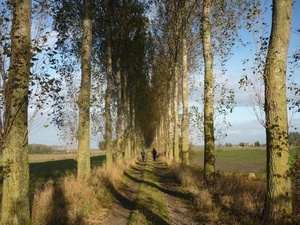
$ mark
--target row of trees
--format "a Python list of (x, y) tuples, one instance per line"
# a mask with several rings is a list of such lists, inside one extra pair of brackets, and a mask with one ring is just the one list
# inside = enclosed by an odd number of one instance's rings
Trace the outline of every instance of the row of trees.
[[(78, 152), (78, 158), (77, 175), (78, 179), (87, 179), (91, 176), (90, 159), (91, 118), (96, 125), (99, 120), (99, 126), (91, 130), (97, 132), (102, 129), (105, 131), (106, 166), (112, 166), (113, 138), (117, 140), (115, 154), (116, 162), (120, 162), (124, 151), (126, 157), (131, 157), (146, 143), (150, 146), (154, 137), (152, 90), (150, 83), (150, 75), (152, 51), (151, 34), (149, 30), (149, 21), (145, 15), (146, 5), (137, 1), (122, 0), (118, 1), (93, 1), (89, 0), (79, 1), (18, 1), (13, 0), (2, 3), (3, 11), (12, 10), (1, 21), (1, 25), (8, 27), (8, 35), (3, 39), (7, 43), (1, 42), (3, 51), (1, 57), (6, 56), (7, 61), (1, 61), (5, 65), (9, 64), (9, 68), (2, 71), (3, 105), (1, 109), (4, 114), (2, 121), (4, 121), (2, 138), (3, 144), (4, 167), (3, 174), (4, 178), (3, 189), (1, 224), (30, 224), (29, 199), (28, 193), (29, 183), (28, 154), (28, 110), (32, 107), (37, 106), (37, 112), (51, 102), (54, 115), (53, 121), (60, 130), (69, 132), (75, 135)], [(42, 67), (48, 67), (60, 76), (56, 79), (47, 74), (42, 78), (42, 73), (35, 77), (32, 72), (33, 65), (37, 64), (42, 53), (47, 57), (41, 61)], [(47, 20), (39, 20), (44, 26), (40, 26), (40, 36), (31, 37), (31, 28), (39, 22), (35, 19), (42, 14)], [(53, 23), (52, 27), (56, 34), (56, 43), (49, 46), (49, 20)], [(66, 121), (68, 117), (73, 117), (69, 121), (74, 122), (79, 126), (68, 131)], [(79, 73), (79, 88), (74, 77)], [(39, 96), (51, 96), (52, 100), (47, 102), (44, 97)], [(34, 104), (30, 104), (35, 96), (39, 97)], [(41, 92), (37, 94), (36, 88), (40, 88)], [(64, 134), (66, 140), (71, 136)], [(34, 43), (40, 43), (36, 49)], [(70, 113), (76, 109), (79, 113)], [(70, 146), (75, 141), (71, 139)], [(34, 84), (41, 84), (41, 79), (44, 86)]]
[(292, 145), (300, 145), (300, 133), (298, 132), (290, 132), (289, 135), (289, 144)]
[(28, 147), (28, 153), (31, 154), (45, 154), (52, 153), (54, 152), (54, 148), (50, 146), (39, 144), (29, 144)]
[[(251, 144), (250, 146), (261, 146), (261, 145), (259, 141), (254, 142), (253, 144)], [(244, 147), (246, 146), (246, 143), (245, 142), (241, 142), (239, 143), (239, 146)], [(249, 143), (249, 142), (248, 142)], [(249, 146), (249, 145), (248, 146)]]
[[(221, 74), (226, 72), (224, 65), (230, 56), (231, 48), (239, 38), (238, 29), (260, 14), (259, 1), (252, 0), (222, 1), (200, 0), (152, 1), (114, 0), (79, 0), (48, 1), (12, 0), (4, 3), (11, 12), (0, 23), (8, 25), (10, 35), (2, 45), (3, 53), (9, 59), (9, 68), (2, 70), (3, 102), (1, 110), (4, 114), (2, 133), (4, 164), (4, 173), (1, 224), (30, 224), (28, 191), (29, 183), (28, 154), (28, 109), (34, 104), (38, 110), (48, 102), (46, 97), (41, 97), (32, 104), (32, 96), (52, 96), (54, 116), (53, 121), (61, 131), (68, 131), (65, 118), (69, 115), (76, 126), (71, 131), (77, 145), (78, 153), (77, 179), (87, 179), (91, 176), (90, 159), (90, 146), (91, 132), (103, 132), (106, 152), (106, 167), (122, 161), (122, 155), (126, 158), (134, 155), (144, 146), (156, 145), (159, 150), (165, 152), (168, 158), (178, 163), (189, 164), (188, 126), (191, 116), (199, 127), (202, 122), (205, 147), (204, 175), (208, 185), (213, 185), (215, 181), (215, 159), (214, 152), (216, 139), (223, 133), (216, 130), (216, 114), (226, 116), (235, 104), (234, 93), (223, 85), (216, 82), (215, 64), (221, 67)], [(265, 207), (265, 215), (267, 219), (289, 218), (292, 212), (290, 179), (287, 175), (289, 167), (289, 160), (286, 103), (286, 76), (285, 72), (290, 30), (292, 2), (284, 0), (273, 0), (272, 30), (264, 70), (265, 102), (267, 145), (267, 172), (268, 188)], [(189, 75), (204, 68), (203, 89), (203, 112), (190, 115), (188, 103), (189, 99)], [(49, 48), (47, 26), (41, 26), (40, 32), (44, 34), (31, 39), (31, 18), (35, 19), (41, 15), (51, 19), (57, 39), (53, 47)], [(41, 63), (45, 68), (47, 63), (60, 76), (56, 79), (47, 74), (33, 73), (32, 69), (42, 52), (48, 58)], [(74, 79), (76, 74), (80, 77), (78, 87)], [(41, 89), (40, 95), (35, 92)], [(69, 113), (75, 109), (77, 113)]]

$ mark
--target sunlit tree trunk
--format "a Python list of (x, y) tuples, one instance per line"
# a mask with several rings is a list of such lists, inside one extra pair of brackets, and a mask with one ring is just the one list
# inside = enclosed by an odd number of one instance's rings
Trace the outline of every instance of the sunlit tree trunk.
[(123, 121), (122, 116), (123, 109), (122, 100), (122, 87), (121, 78), (120, 61), (121, 61), (119, 57), (117, 60), (117, 71), (116, 75), (117, 87), (117, 116), (116, 133), (117, 137), (116, 150), (116, 160), (117, 162), (120, 161), (120, 157), (122, 137), (122, 125)]
[(159, 149), (158, 149), (161, 155), (164, 151), (164, 149), (166, 133), (167, 133), (166, 130), (164, 119), (166, 117), (162, 116), (160, 122), (161, 125), (159, 126), (161, 127), (160, 132)]
[(112, 63), (111, 42), (111, 35), (110, 29), (111, 29), (109, 25), (108, 24), (106, 30), (107, 44), (106, 48), (107, 58), (107, 66), (106, 70), (107, 74), (107, 87), (105, 97), (105, 117), (106, 121), (105, 126), (105, 139), (106, 159), (106, 166), (108, 167), (112, 166), (112, 126), (111, 105), (111, 101), (112, 81)]
[(215, 170), (214, 139), (214, 86), (213, 63), (213, 57), (211, 47), (211, 37), (210, 16), (211, 0), (204, 0), (203, 5), (202, 21), (203, 27), (202, 36), (203, 34), (203, 54), (205, 67), (204, 90), (204, 175), (206, 182), (210, 184), (214, 183), (215, 175)]
[[(164, 128), (163, 145), (163, 150), (164, 156), (166, 156), (167, 159), (168, 157), (168, 144), (169, 134), (168, 136), (169, 131), (168, 114), (168, 110), (164, 109), (164, 110), (163, 114), (164, 112), (163, 120)], [(168, 103), (165, 103), (165, 107), (167, 106), (166, 104)]]
[(169, 153), (167, 153), (168, 147), (168, 126), (169, 128), (168, 122), (168, 118), (167, 120), (168, 115), (167, 115), (168, 113), (169, 112), (164, 110), (163, 123), (164, 129), (163, 144), (163, 151), (164, 155), (168, 158), (167, 154)]
[(124, 148), (122, 152), (126, 158), (130, 156), (130, 118), (130, 106), (128, 88), (127, 90), (128, 84), (128, 78), (125, 74), (125, 79), (124, 84), (125, 88), (124, 89), (124, 124), (125, 130), (123, 140), (124, 138)]
[(183, 111), (181, 128), (182, 138), (182, 156), (183, 164), (188, 165), (189, 165), (188, 140), (188, 71), (188, 53), (187, 38), (186, 15), (185, 8), (183, 11), (183, 17), (182, 44), (182, 96), (182, 101)]
[(172, 137), (173, 132), (174, 128), (173, 129), (172, 111), (173, 105), (171, 101), (169, 101), (168, 118), (168, 124), (169, 124), (167, 144), (168, 158), (171, 160), (175, 159), (174, 158), (173, 144)]
[(133, 147), (134, 149), (134, 141), (136, 133), (134, 121), (135, 121), (135, 117), (134, 102), (132, 96), (133, 95), (130, 95), (129, 106), (129, 138), (128, 153), (129, 151), (128, 157), (131, 158), (134, 154)]
[(28, 199), (29, 189), (29, 173), (28, 150), (28, 114), (27, 110), (28, 106), (28, 92), (30, 72), (31, 45), (30, 41), (31, 23), (31, 0), (13, 0), (11, 2), (13, 7), (12, 11), (13, 17), (11, 35), (11, 46), (10, 65), (7, 83), (4, 90), (5, 104), (4, 128), (3, 161), (4, 166), (3, 171), (4, 178), (3, 180), (1, 224), (31, 224), (30, 220), (29, 197)]
[(289, 154), (288, 131), (286, 92), (286, 63), (290, 37), (290, 32), (292, 13), (292, 0), (273, 0), (272, 27), (264, 75), (265, 89), (265, 102), (266, 124), (267, 152), (267, 191), (265, 209), (265, 215), (268, 220), (281, 220), (283, 224), (287, 224), (288, 220), (292, 213), (292, 204), (291, 181), (288, 175), (289, 167)]
[(78, 178), (85, 178), (90, 177), (91, 173), (90, 164), (90, 102), (91, 80), (91, 62), (92, 40), (92, 34), (91, 11), (91, 4), (90, 0), (85, 0), (83, 4), (84, 4), (83, 28), (82, 41), (82, 58), (81, 67), (82, 71), (81, 86), (80, 93), (78, 98), (79, 116), (79, 122), (77, 135), (78, 141), (78, 157), (77, 174)]
[(140, 131), (137, 125), (136, 120), (136, 106), (131, 106), (133, 107), (132, 112), (132, 123), (131, 125), (132, 129), (131, 148), (131, 156), (135, 156), (137, 152), (136, 149), (137, 144), (137, 140), (138, 134)]
[(122, 117), (123, 113), (122, 94), (122, 89), (121, 72), (121, 68), (120, 63), (121, 65), (121, 60), (118, 56), (116, 65), (117, 69), (116, 77), (117, 81), (117, 120), (116, 131), (117, 135), (116, 152), (116, 162), (119, 163), (121, 162), (122, 156), (122, 127), (123, 121), (124, 121)]
[[(125, 122), (126, 129), (125, 140), (124, 157), (126, 158), (130, 158), (131, 152), (131, 129), (129, 123), (130, 123), (129, 118), (129, 112), (128, 112), (129, 108), (126, 109), (128, 110), (124, 110), (128, 113), (127, 115), (127, 118)], [(128, 105), (125, 106), (128, 107)]]
[(174, 158), (175, 162), (179, 163), (179, 126), (178, 107), (178, 89), (179, 69), (179, 65), (177, 61), (175, 63), (174, 82), (174, 94), (173, 105), (173, 109), (174, 117), (173, 115), (174, 123), (174, 138), (173, 136)]
[[(169, 158), (171, 161), (174, 160), (174, 142), (173, 138), (174, 130), (174, 121), (173, 117), (174, 107), (174, 101), (172, 101), (173, 95), (173, 91), (174, 86), (172, 82), (169, 82), (168, 97), (168, 122), (169, 126), (168, 133), (168, 154)], [(171, 77), (172, 73), (170, 68), (169, 72), (169, 76)]]

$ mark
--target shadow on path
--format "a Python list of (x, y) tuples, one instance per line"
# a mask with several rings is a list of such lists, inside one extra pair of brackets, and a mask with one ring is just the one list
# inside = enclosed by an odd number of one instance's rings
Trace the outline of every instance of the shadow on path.
[[(128, 224), (132, 211), (135, 210), (139, 211), (141, 214), (147, 217), (147, 221), (151, 222), (151, 224), (167, 225), (171, 224), (163, 218), (157, 213), (148, 205), (144, 205), (136, 201), (137, 195), (139, 191), (139, 186), (142, 184), (152, 187), (165, 194), (173, 196), (177, 198), (188, 199), (189, 195), (176, 191), (165, 188), (160, 186), (154, 182), (143, 180), (143, 172), (151, 173), (158, 177), (159, 180), (164, 180), (164, 182), (174, 182), (174, 178), (169, 174), (166, 166), (161, 162), (153, 162), (152, 164), (152, 159), (147, 159), (145, 163), (139, 160), (133, 165), (132, 165), (128, 171), (124, 171), (124, 174), (127, 180), (123, 187), (119, 190), (115, 189), (112, 184), (110, 184), (112, 193), (115, 197), (116, 201), (113, 207), (113, 211), (111, 215), (104, 221), (103, 225), (123, 225)], [(152, 200), (149, 196), (149, 201), (153, 201)], [(147, 163), (147, 169), (144, 168)]]
[[(135, 177), (126, 172), (124, 172), (124, 175), (130, 179), (134, 181), (139, 183), (143, 183), (152, 187), (153, 187), (166, 194), (172, 195), (182, 199), (186, 199), (192, 197), (188, 194), (187, 194), (176, 191), (169, 190), (162, 187), (152, 182), (146, 181)], [(174, 182), (174, 180), (169, 174), (165, 174), (157, 173), (154, 171), (144, 170), (150, 173), (153, 173), (160, 179), (158, 180), (165, 179), (164, 182)], [(167, 171), (166, 167), (165, 169), (158, 166), (159, 167), (155, 167), (155, 171), (157, 169), (165, 170), (167, 173)], [(138, 168), (132, 167), (132, 169), (137, 171), (140, 169)]]

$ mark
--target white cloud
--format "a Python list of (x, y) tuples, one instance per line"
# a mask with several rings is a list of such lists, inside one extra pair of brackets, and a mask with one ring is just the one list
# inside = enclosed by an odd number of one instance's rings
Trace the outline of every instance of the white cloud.
[(251, 119), (249, 120), (245, 119), (244, 121), (235, 121), (231, 122), (232, 126), (232, 128), (228, 130), (227, 135), (227, 136), (224, 142), (226, 143), (226, 142), (234, 144), (238, 144), (241, 142), (248, 142), (253, 143), (257, 141), (258, 141), (262, 144), (266, 142), (265, 130), (263, 126), (255, 119)]

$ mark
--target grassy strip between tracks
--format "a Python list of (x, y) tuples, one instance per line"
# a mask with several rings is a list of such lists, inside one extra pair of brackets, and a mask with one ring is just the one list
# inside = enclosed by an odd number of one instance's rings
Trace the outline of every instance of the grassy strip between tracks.
[(137, 224), (145, 225), (156, 224), (164, 225), (169, 224), (169, 220), (167, 207), (165, 204), (163, 194), (160, 190), (159, 182), (155, 172), (154, 161), (148, 157), (146, 164), (144, 167), (142, 178), (134, 209), (130, 217), (129, 223), (130, 225)]

